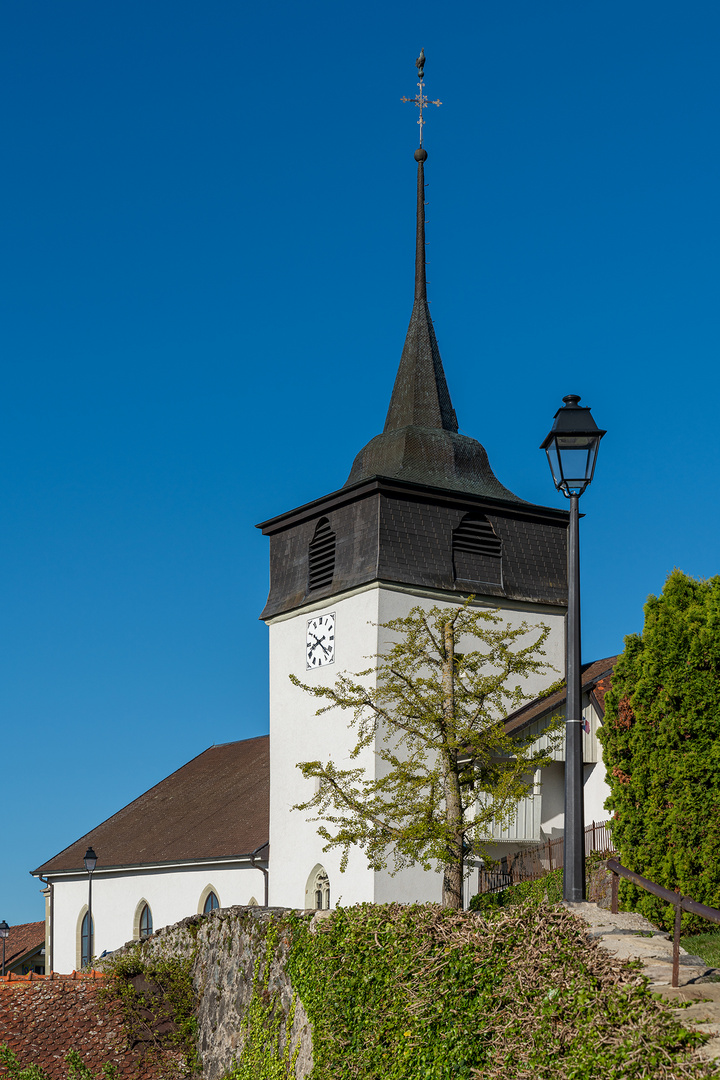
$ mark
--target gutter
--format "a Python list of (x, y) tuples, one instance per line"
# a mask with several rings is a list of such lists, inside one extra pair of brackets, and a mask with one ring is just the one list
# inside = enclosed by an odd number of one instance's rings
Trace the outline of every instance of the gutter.
[(54, 891), (52, 881), (44, 878), (38, 873), (37, 876), (49, 890), (49, 897), (50, 901), (49, 908), (49, 948), (46, 950), (48, 954), (46, 957), (48, 971), (47, 974), (53, 973), (54, 941)]
[[(177, 859), (136, 864), (118, 864), (98, 867), (96, 874), (125, 874), (131, 872), (140, 873), (157, 870), (171, 870), (176, 868), (183, 869), (191, 867), (214, 866), (231, 866), (240, 862), (249, 861), (270, 842), (266, 842), (253, 852), (221, 857), (207, 857), (192, 859)], [(63, 878), (87, 875), (87, 871), (82, 867), (44, 870), (42, 867), (35, 871), (31, 871), (31, 875), (42, 879), (42, 872), (53, 878)]]
[(260, 866), (255, 863), (255, 859), (258, 853), (269, 846), (269, 841), (256, 849), (250, 856), (251, 865), (262, 872), (264, 876), (264, 908), (268, 909), (269, 893), (269, 873), (267, 868)]

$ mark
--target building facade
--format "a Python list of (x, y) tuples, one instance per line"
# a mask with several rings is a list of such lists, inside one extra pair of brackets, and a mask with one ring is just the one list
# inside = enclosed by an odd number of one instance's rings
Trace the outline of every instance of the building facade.
[[(317, 759), (346, 767), (354, 741), (344, 713), (317, 715), (317, 700), (292, 683), (291, 676), (311, 686), (330, 686), (341, 671), (362, 672), (388, 645), (382, 624), (407, 615), (413, 607), (471, 604), (480, 609), (497, 609), (509, 626), (544, 624), (550, 628), (545, 650), (551, 672), (525, 680), (530, 704), (507, 719), (509, 731), (533, 732), (541, 743), (543, 727), (562, 705), (562, 696), (539, 698), (543, 688), (565, 674), (566, 558), (567, 512), (525, 502), (496, 479), (482, 444), (459, 432), (428, 305), (425, 275), (424, 150), (416, 151), (417, 177), (415, 290), (412, 313), (383, 430), (359, 450), (344, 486), (310, 503), (272, 518), (258, 526), (270, 540), (270, 589), (261, 617), (269, 627), (270, 735), (210, 748), (33, 872), (46, 886), (47, 916), (46, 951), (50, 968), (64, 973), (83, 966), (86, 960), (209, 907), (257, 903), (301, 908), (374, 901), (439, 901), (443, 875), (413, 867), (395, 874), (369, 869), (362, 851), (353, 851), (342, 874), (339, 850), (325, 852), (311, 816), (292, 808), (314, 793), (296, 764)], [(556, 835), (562, 828), (563, 753), (559, 750), (510, 827), (498, 825), (489, 838), (497, 854)], [(605, 793), (595, 731), (600, 718), (586, 684), (586, 818), (600, 817)], [(353, 764), (375, 777), (379, 762), (371, 745)], [(99, 859), (92, 877), (92, 921), (88, 907), (90, 880), (82, 859), (91, 845)]]
[[(550, 629), (545, 651), (555, 673), (526, 681), (529, 698), (564, 672), (564, 629), (566, 609), (566, 512), (529, 504), (504, 487), (494, 475), (482, 444), (459, 432), (428, 305), (425, 270), (424, 167), (427, 153), (417, 151), (417, 186), (415, 288), (411, 318), (383, 430), (358, 452), (345, 485), (331, 494), (259, 525), (270, 540), (270, 592), (262, 617), (270, 629), (270, 904), (305, 907), (318, 872), (327, 876), (330, 896), (345, 903), (440, 900), (442, 876), (416, 867), (396, 873), (369, 870), (362, 851), (352, 852), (346, 870), (340, 874), (340, 851), (325, 851), (310, 815), (291, 809), (313, 794), (297, 766), (298, 760), (332, 760), (341, 767), (347, 765), (353, 741), (345, 716), (334, 712), (317, 716), (317, 701), (291, 682), (292, 675), (311, 686), (330, 685), (340, 671), (361, 672), (385, 646), (380, 625), (407, 615), (412, 608), (470, 603), (484, 609), (498, 609), (508, 625), (545, 623)], [(370, 746), (357, 762), (373, 778), (380, 763)]]
[[(113, 951), (127, 942), (150, 934), (153, 930), (215, 907), (267, 903), (269, 752), (267, 736), (213, 746), (32, 872), (46, 885), (46, 956), (50, 970), (66, 973), (85, 967), (90, 956)], [(91, 846), (99, 858), (91, 882), (83, 858)]]

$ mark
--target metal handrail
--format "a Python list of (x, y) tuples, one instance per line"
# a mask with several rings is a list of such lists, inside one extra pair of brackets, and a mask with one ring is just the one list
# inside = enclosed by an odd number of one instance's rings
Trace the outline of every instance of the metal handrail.
[(681, 912), (685, 910), (713, 922), (720, 923), (720, 910), (700, 903), (680, 894), (679, 890), (671, 891), (623, 866), (615, 858), (609, 858), (606, 863), (607, 867), (612, 873), (611, 910), (613, 914), (618, 914), (618, 877), (623, 877), (675, 907), (673, 943), (673, 960), (672, 987), (677, 987), (679, 982), (679, 961)]

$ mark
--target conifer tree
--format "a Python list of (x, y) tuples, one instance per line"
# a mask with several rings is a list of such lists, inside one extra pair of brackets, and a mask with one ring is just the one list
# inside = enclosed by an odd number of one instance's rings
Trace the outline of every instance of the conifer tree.
[[(606, 713), (600, 734), (611, 794), (605, 806), (614, 813), (613, 836), (624, 865), (663, 886), (715, 907), (720, 907), (720, 577), (697, 581), (674, 569), (659, 597), (650, 596), (646, 604), (643, 634), (626, 637), (624, 650), (614, 669), (612, 687), (605, 697)], [(671, 908), (643, 890), (623, 881), (621, 897), (652, 920), (669, 926), (672, 918)], [(682, 924), (708, 930), (709, 924), (684, 914)]]
[(352, 847), (362, 847), (371, 868), (378, 870), (393, 864), (392, 873), (411, 864), (443, 869), (443, 906), (461, 908), (465, 853), (481, 854), (493, 820), (507, 824), (514, 819), (519, 801), (533, 788), (533, 771), (550, 762), (551, 748), (539, 753), (525, 738), (513, 738), (504, 731), (503, 718), (529, 698), (522, 686), (528, 676), (548, 671), (543, 649), (549, 630), (545, 625), (531, 626), (524, 622), (513, 629), (495, 611), (458, 607), (413, 608), (408, 616), (379, 625), (390, 635), (390, 644), (367, 670), (354, 674), (340, 673), (333, 686), (308, 686), (292, 675), (291, 680), (308, 693), (326, 701), (317, 715), (336, 708), (351, 711), (355, 743), (350, 758), (365, 759), (367, 750), (379, 759), (371, 777), (363, 766), (343, 768), (333, 761), (306, 761), (298, 764), (305, 778), (316, 780), (317, 793), (294, 809), (314, 812), (326, 848), (342, 847), (342, 870)]

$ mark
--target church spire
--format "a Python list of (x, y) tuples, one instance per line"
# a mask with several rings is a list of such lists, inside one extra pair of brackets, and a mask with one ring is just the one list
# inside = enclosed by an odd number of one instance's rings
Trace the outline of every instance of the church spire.
[(522, 502), (498, 481), (491, 469), (484, 448), (475, 440), (459, 434), (456, 415), (452, 405), (428, 304), (425, 253), (425, 194), (424, 165), (428, 155), (423, 146), (424, 109), (430, 104), (441, 106), (440, 100), (429, 102), (424, 93), (424, 71), (425, 57), (423, 49), (416, 62), (419, 78), (417, 96), (400, 100), (416, 105), (419, 110), (419, 146), (414, 155), (417, 165), (417, 184), (415, 286), (413, 309), (383, 431), (366, 445), (357, 455), (345, 487), (376, 476), (405, 480), (423, 485), (467, 492), (504, 501)]
[[(416, 245), (414, 305), (384, 428), (385, 433), (412, 425), (458, 431), (457, 421), (451, 401), (427, 300), (425, 244), (425, 197), (424, 164), (428, 156), (422, 144), (424, 120), (423, 110), (428, 104), (423, 82), (425, 57), (423, 49), (416, 63), (420, 79), (418, 84), (419, 92), (414, 99), (403, 97), (401, 101), (414, 103), (419, 109), (419, 146), (414, 155), (417, 165)], [(430, 103), (438, 106), (442, 103), (438, 100)]]

